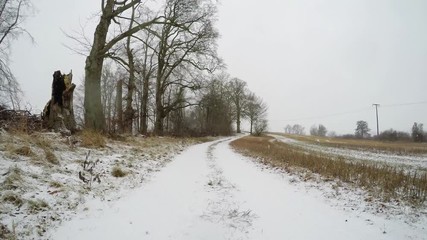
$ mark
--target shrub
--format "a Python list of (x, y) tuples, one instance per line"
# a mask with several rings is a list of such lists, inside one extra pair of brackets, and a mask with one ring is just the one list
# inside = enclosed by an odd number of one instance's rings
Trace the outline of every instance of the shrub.
[(123, 177), (127, 175), (127, 171), (126, 173), (123, 169), (122, 171), (122, 168), (118, 166), (114, 166), (111, 173), (113, 175), (111, 176), (118, 177)]
[(388, 130), (384, 131), (378, 136), (379, 141), (380, 140), (387, 141), (405, 141), (410, 140), (410, 137), (409, 133), (402, 132), (391, 129)]

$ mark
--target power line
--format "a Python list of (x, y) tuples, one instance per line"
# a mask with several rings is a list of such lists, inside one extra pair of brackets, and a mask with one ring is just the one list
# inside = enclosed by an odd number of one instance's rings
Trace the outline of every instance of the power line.
[(402, 103), (390, 104), (382, 105), (382, 107), (396, 107), (405, 106), (412, 105), (427, 104), (427, 101), (420, 101), (418, 102), (414, 102)]
[[(371, 107), (367, 107), (359, 109), (358, 109), (351, 111), (322, 115), (318, 115), (307, 117), (298, 118), (282, 119), (274, 119), (269, 121), (293, 122), (296, 121), (310, 120), (314, 120), (327, 118), (332, 117), (345, 115), (363, 112), (368, 111), (370, 111)], [(420, 101), (416, 102), (397, 103), (391, 104), (382, 104), (381, 107), (385, 107), (387, 108), (394, 107), (398, 107), (412, 105), (427, 104), (427, 101)]]
[(286, 119), (282, 119), (270, 120), (271, 121), (282, 121), (286, 122), (308, 120), (312, 120), (321, 119), (338, 116), (351, 114), (368, 111), (370, 110), (370, 107), (366, 107), (358, 110), (351, 111), (338, 113), (323, 115), (314, 116), (301, 118)]

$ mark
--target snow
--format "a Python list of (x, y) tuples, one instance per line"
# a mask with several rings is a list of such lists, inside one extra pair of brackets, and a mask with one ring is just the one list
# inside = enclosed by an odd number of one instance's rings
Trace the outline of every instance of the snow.
[(297, 177), (262, 165), (250, 158), (244, 157), (234, 152), (228, 144), (235, 138), (230, 138), (193, 146), (184, 151), (159, 172), (153, 175), (150, 181), (143, 184), (116, 201), (108, 201), (96, 199), (87, 202), (84, 209), (80, 210), (74, 218), (48, 233), (52, 239), (174, 239), (272, 239), (427, 239), (427, 218), (421, 217), (416, 221), (411, 221), (404, 215), (395, 216), (384, 214), (375, 214), (364, 209), (366, 203), (360, 201), (361, 197), (349, 191), (344, 193), (348, 198), (329, 198), (323, 193), (332, 191), (328, 184), (316, 185), (312, 183), (299, 181)]
[(413, 155), (398, 155), (390, 153), (382, 152), (373, 152), (364, 150), (344, 149), (345, 148), (328, 147), (304, 142), (288, 138), (280, 135), (271, 134), (269, 135), (273, 137), (279, 141), (310, 151), (319, 152), (325, 154), (343, 157), (355, 160), (369, 162), (384, 163), (389, 165), (398, 166), (410, 171), (427, 171), (427, 154)]
[[(0, 227), (6, 226), (10, 231), (15, 227), (16, 239), (48, 239), (46, 232), (61, 223), (74, 218), (78, 212), (85, 211), (92, 201), (98, 201), (103, 204), (109, 204), (126, 195), (143, 183), (150, 181), (151, 177), (166, 165), (174, 155), (181, 151), (187, 146), (195, 142), (191, 140), (164, 138), (130, 138), (129, 141), (123, 142), (108, 140), (106, 148), (94, 149), (88, 149), (83, 147), (67, 145), (68, 139), (54, 133), (39, 133), (29, 136), (21, 136), (0, 132), (0, 183), (4, 183), (14, 169), (18, 169), (20, 178), (15, 189), (5, 189), (3, 184), (0, 188)], [(79, 179), (78, 172), (83, 170), (82, 164), (88, 151), (90, 151), (89, 161), (98, 162), (94, 169), (95, 173), (100, 175), (101, 183), (93, 182), (91, 189)], [(40, 141), (36, 139), (43, 139), (48, 142), (52, 150), (59, 160), (59, 165), (51, 164), (44, 162), (44, 152), (35, 142)], [(13, 154), (11, 150), (23, 146), (29, 146), (35, 154), (31, 156), (24, 156)], [(116, 178), (111, 175), (112, 166), (119, 166), (129, 174), (122, 178)], [(10, 195), (17, 196), (22, 202), (17, 204), (4, 199)], [(47, 207), (32, 209), (32, 203), (45, 203)]]

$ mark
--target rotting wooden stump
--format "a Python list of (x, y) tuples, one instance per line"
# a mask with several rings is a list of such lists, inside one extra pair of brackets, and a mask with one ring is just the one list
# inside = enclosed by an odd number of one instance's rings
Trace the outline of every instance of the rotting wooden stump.
[(42, 114), (43, 126), (49, 129), (60, 132), (67, 135), (75, 132), (76, 128), (76, 124), (74, 116), (73, 105), (73, 93), (76, 85), (72, 83), (72, 71), (68, 74), (62, 74), (59, 70), (54, 72), (53, 77), (52, 88), (52, 92), (51, 99), (47, 103), (44, 109)]

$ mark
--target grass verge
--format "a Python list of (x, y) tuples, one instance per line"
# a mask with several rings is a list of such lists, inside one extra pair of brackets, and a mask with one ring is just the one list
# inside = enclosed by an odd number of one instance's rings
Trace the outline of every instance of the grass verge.
[(261, 158), (269, 164), (288, 170), (293, 167), (306, 169), (314, 173), (319, 174), (327, 179), (338, 179), (344, 182), (354, 184), (367, 190), (384, 201), (397, 200), (402, 200), (414, 205), (423, 204), (427, 199), (427, 173), (406, 173), (402, 170), (393, 167), (381, 165), (373, 163), (349, 162), (342, 158), (334, 159), (331, 156), (319, 154), (313, 155), (292, 147), (284, 143), (272, 141), (273, 137), (245, 137), (231, 142), (232, 147), (244, 154), (249, 156)]

